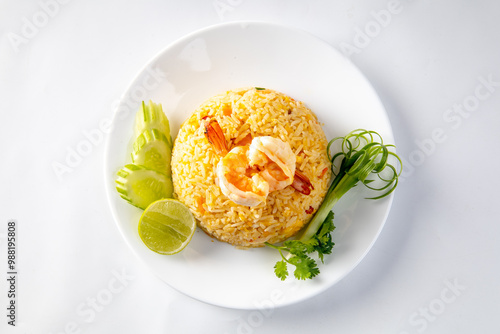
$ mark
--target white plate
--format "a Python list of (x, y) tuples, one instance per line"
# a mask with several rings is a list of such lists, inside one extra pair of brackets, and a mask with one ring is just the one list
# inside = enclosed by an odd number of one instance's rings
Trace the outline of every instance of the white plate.
[(161, 104), (170, 120), (174, 139), (182, 122), (205, 100), (216, 94), (230, 89), (249, 86), (265, 87), (280, 91), (306, 103), (317, 115), (329, 139), (349, 132), (357, 128), (365, 128), (378, 131), (387, 142), (393, 142), (392, 130), (384, 108), (370, 84), (351, 62), (326, 43), (304, 32), (268, 23), (237, 22), (209, 27), (186, 36), (166, 48), (151, 60), (132, 83), (117, 108), (111, 132), (107, 139), (105, 162), (105, 173), (109, 203), (118, 228), (127, 242), (140, 259), (167, 284), (185, 294), (202, 301), (224, 307), (247, 309), (283, 306), (309, 298), (332, 286), (352, 270), (366, 254), (378, 236), (385, 222), (393, 197), (371, 202), (351, 193), (341, 200), (334, 209), (336, 229), (333, 236), (336, 245), (334, 251), (320, 267), (321, 273), (317, 278), (307, 281), (287, 280), (283, 282), (274, 276), (273, 267), (280, 255), (275, 251), (267, 248), (240, 250), (227, 244), (214, 241), (199, 229), (185, 250), (175, 256), (161, 256), (147, 249), (138, 236), (137, 226), (141, 211), (131, 206), (120, 198), (114, 188), (115, 173), (123, 165), (130, 162), (129, 154), (135, 114), (141, 100), (152, 100)]

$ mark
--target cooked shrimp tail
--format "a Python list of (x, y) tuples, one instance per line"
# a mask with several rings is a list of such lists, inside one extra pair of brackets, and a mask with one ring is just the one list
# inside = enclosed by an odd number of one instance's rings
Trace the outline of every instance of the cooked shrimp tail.
[(306, 176), (296, 169), (293, 181), (291, 185), (294, 189), (305, 195), (309, 195), (314, 188), (311, 183), (307, 176)]
[(219, 124), (216, 119), (210, 118), (209, 116), (205, 116), (201, 121), (203, 128), (205, 136), (209, 142), (213, 147), (218, 155), (223, 156), (227, 155), (228, 151), (227, 143), (222, 130)]

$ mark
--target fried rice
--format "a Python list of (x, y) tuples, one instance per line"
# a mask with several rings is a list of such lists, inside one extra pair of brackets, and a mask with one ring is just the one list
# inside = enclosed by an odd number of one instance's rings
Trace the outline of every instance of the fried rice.
[[(175, 140), (172, 156), (172, 174), (175, 196), (188, 206), (205, 232), (221, 241), (243, 247), (260, 247), (266, 242), (277, 243), (293, 236), (309, 221), (322, 202), (328, 188), (331, 176), (330, 165), (326, 151), (327, 139), (316, 116), (305, 104), (275, 90), (256, 88), (244, 88), (226, 92), (208, 99), (183, 123)], [(296, 157), (296, 169), (308, 177), (313, 187), (310, 195), (304, 195), (291, 186), (269, 193), (265, 202), (253, 207), (236, 204), (223, 194), (218, 185), (216, 166), (221, 158), (207, 140), (200, 122), (206, 115), (216, 119), (222, 129), (229, 148), (233, 148), (250, 135), (252, 139), (259, 136), (272, 136), (288, 142)]]

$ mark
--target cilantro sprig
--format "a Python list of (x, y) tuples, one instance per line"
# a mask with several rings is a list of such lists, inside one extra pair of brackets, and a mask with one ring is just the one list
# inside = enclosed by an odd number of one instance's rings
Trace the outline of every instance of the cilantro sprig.
[[(320, 272), (317, 266), (317, 262), (310, 256), (316, 252), (319, 259), (324, 263), (324, 255), (331, 254), (334, 244), (332, 240), (331, 232), (336, 228), (333, 223), (334, 213), (330, 211), (321, 228), (315, 235), (306, 241), (294, 240), (285, 241), (281, 246), (274, 245), (266, 243), (268, 246), (278, 250), (281, 256), (282, 260), (278, 261), (274, 267), (274, 271), (277, 277), (284, 281), (289, 276), (288, 268), (288, 264), (295, 266), (294, 275), (296, 279), (303, 280), (310, 279), (318, 275)], [(284, 252), (288, 253), (286, 256)]]

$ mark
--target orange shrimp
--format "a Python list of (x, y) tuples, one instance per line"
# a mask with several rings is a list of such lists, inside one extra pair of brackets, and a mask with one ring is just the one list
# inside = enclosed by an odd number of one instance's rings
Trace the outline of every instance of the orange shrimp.
[(223, 132), (219, 124), (216, 119), (206, 116), (201, 119), (200, 125), (203, 127), (205, 136), (209, 142), (214, 148), (217, 154), (221, 156), (225, 156), (229, 151), (227, 145)]
[(251, 135), (245, 137), (243, 143), (237, 142), (240, 146), (234, 147), (230, 152), (221, 128), (216, 119), (207, 116), (202, 119), (201, 124), (204, 129), (205, 136), (215, 149), (216, 153), (222, 157), (217, 166), (216, 170), (221, 191), (236, 204), (255, 206), (265, 201), (269, 192), (282, 189), (289, 185), (303, 194), (308, 195), (313, 187), (308, 178), (295, 168), (296, 158), (288, 143), (284, 142), (277, 138), (266, 136), (252, 138)]

